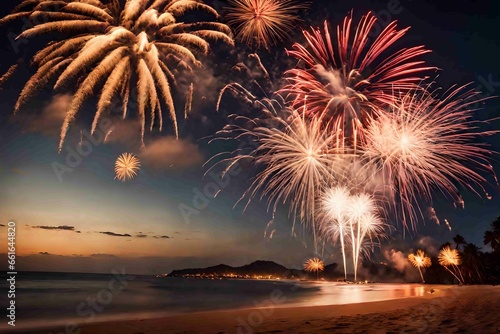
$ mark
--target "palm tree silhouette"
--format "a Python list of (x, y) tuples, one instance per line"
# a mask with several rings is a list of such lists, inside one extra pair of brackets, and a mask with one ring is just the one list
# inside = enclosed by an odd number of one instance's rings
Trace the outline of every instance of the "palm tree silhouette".
[(500, 249), (500, 215), (495, 221), (491, 223), (491, 230), (485, 232), (484, 237), (484, 245), (488, 245), (495, 251), (499, 251)]
[(465, 245), (466, 243), (465, 239), (462, 235), (458, 234), (454, 237), (453, 236), (453, 240), (456, 246), (455, 245), (455, 249), (459, 250), (460, 246), (461, 245)]
[(481, 283), (482, 279), (482, 275), (481, 273), (483, 268), (480, 251), (481, 248), (472, 243), (469, 243), (464, 246), (463, 255), (463, 266), (469, 279), (470, 283), (475, 283), (477, 277), (477, 282)]

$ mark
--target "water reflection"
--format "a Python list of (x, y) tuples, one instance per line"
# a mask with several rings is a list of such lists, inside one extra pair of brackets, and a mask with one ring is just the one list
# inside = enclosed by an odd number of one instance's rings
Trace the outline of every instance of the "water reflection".
[[(426, 289), (424, 286), (416, 284), (351, 284), (323, 282), (325, 283), (309, 283), (310, 287), (314, 286), (319, 287), (319, 291), (315, 293), (304, 295), (295, 299), (294, 306), (310, 306), (337, 305), (388, 300), (412, 297), (421, 297), (425, 295)], [(308, 287), (305, 283), (304, 287)]]

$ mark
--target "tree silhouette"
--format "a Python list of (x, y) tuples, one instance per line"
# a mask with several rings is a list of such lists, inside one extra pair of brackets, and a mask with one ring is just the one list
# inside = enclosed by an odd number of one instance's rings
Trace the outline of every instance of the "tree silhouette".
[(484, 237), (484, 245), (488, 245), (495, 251), (499, 251), (500, 249), (500, 215), (495, 221), (491, 223), (491, 230), (485, 232)]
[(460, 245), (465, 245), (466, 243), (465, 239), (462, 235), (458, 234), (454, 237), (453, 236), (453, 240), (455, 244), (455, 249), (459, 250), (460, 249)]
[(472, 243), (469, 243), (465, 245), (462, 256), (463, 260), (463, 268), (467, 277), (470, 283), (480, 283), (482, 280), (482, 274), (483, 268), (480, 251), (480, 247), (479, 247)]

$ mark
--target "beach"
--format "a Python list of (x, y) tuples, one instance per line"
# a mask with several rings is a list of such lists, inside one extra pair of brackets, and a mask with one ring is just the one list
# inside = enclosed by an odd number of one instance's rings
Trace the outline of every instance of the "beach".
[[(151, 319), (125, 320), (86, 324), (77, 327), (82, 333), (103, 334), (153, 334), (176, 333), (236, 333), (240, 334), (263, 333), (500, 333), (500, 286), (458, 286), (442, 289), (426, 286), (426, 293), (422, 296), (374, 302), (359, 303), (342, 305), (299, 307), (274, 307), (269, 303), (274, 300), (279, 301), (280, 296), (276, 294), (267, 301), (267, 307), (226, 311), (202, 312)], [(55, 333), (73, 333), (71, 328), (60, 328), (15, 332), (40, 334)]]

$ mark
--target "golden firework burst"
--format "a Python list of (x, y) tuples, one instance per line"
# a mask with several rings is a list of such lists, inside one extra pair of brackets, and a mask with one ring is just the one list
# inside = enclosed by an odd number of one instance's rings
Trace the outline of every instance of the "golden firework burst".
[(123, 182), (133, 179), (137, 174), (140, 168), (140, 163), (139, 159), (132, 154), (128, 153), (123, 153), (117, 158), (115, 165), (115, 174), (116, 174), (115, 178)]
[[(457, 279), (460, 284), (463, 284), (463, 277), (460, 270), (458, 266), (461, 264), (461, 260), (459, 252), (455, 249), (451, 249), (448, 245), (440, 251), (438, 255), (439, 264), (441, 265), (448, 271)], [(450, 266), (452, 269), (451, 271)]]
[(449, 246), (444, 248), (439, 252), (438, 258), (439, 260), (439, 264), (446, 267), (449, 266), (456, 266), (460, 265), (461, 261), (460, 256), (457, 250), (453, 249), (452, 250)]
[(318, 258), (314, 258), (307, 260), (304, 265), (304, 269), (309, 272), (316, 272), (318, 278), (319, 271), (324, 271), (324, 262), (322, 261)]
[(416, 267), (419, 271), (423, 283), (425, 283), (421, 268), (423, 268), (430, 267), (432, 263), (430, 258), (426, 256), (423, 250), (418, 250), (416, 254), (410, 254), (408, 255), (408, 259), (412, 265)]
[(424, 251), (420, 250), (418, 250), (416, 254), (409, 254), (408, 257), (409, 260), (412, 265), (418, 268), (427, 267), (431, 266), (431, 259), (425, 255)]
[(295, 29), (300, 21), (298, 13), (308, 8), (308, 3), (295, 0), (229, 0), (229, 7), (226, 9), (227, 13), (226, 17), (229, 25), (233, 27), (236, 31), (236, 37), (249, 46), (264, 47), (267, 49), (271, 46), (287, 38), (289, 33)]
[[(206, 12), (215, 20), (219, 14), (211, 7), (198, 0), (112, 0), (108, 1), (94, 0), (77, 1), (73, 0), (24, 0), (13, 12), (0, 20), (0, 25), (19, 19), (31, 20), (34, 24), (15, 39), (49, 37), (49, 43), (36, 53), (31, 62), (37, 71), (24, 86), (15, 106), (15, 113), (43, 88), (54, 84), (55, 90), (76, 88), (60, 133), (59, 152), (62, 147), (69, 127), (88, 98), (98, 93), (97, 110), (91, 127), (94, 133), (100, 119), (109, 112), (113, 103), (118, 100), (122, 101), (123, 109), (120, 113), (126, 118), (129, 99), (135, 98), (143, 139), (148, 118), (150, 131), (156, 125), (162, 132), (163, 118), (162, 109), (166, 109), (170, 118), (174, 134), (178, 136), (177, 117), (170, 86), (179, 84), (177, 77), (190, 76), (201, 64), (196, 56), (208, 53), (211, 41), (222, 41), (232, 44), (231, 29), (224, 24), (213, 21), (202, 22), (186, 21), (186, 15), (194, 11)], [(193, 89), (189, 89), (188, 106)]]

